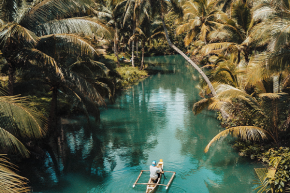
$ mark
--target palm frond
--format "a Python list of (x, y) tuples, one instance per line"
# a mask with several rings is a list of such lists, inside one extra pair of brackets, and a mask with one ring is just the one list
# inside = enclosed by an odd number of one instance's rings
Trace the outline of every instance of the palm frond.
[(17, 43), (23, 46), (30, 47), (34, 46), (36, 43), (38, 39), (38, 38), (34, 33), (18, 24), (14, 23), (9, 23), (1, 27), (0, 30), (0, 47), (3, 47), (12, 41), (17, 41)]
[(101, 37), (105, 37), (110, 38), (112, 37), (112, 30), (113, 29), (109, 28), (97, 19), (95, 18), (81, 17), (79, 18), (70, 18), (50, 21), (41, 25), (39, 25), (35, 31), (39, 36), (53, 34), (76, 34), (74, 33), (89, 35), (95, 34)]
[(179, 18), (181, 18), (185, 15), (183, 13), (183, 9), (180, 5), (180, 2), (177, 1), (179, 0), (170, 0), (171, 5), (175, 14), (177, 14)]
[(280, 98), (282, 93), (261, 93), (263, 94), (259, 94), (258, 96), (263, 99), (273, 99), (271, 100), (279, 99)]
[(210, 105), (213, 101), (213, 99), (209, 98), (205, 98), (207, 99), (203, 99), (195, 103), (194, 102), (193, 108), (192, 110), (195, 115), (199, 114), (201, 112)]
[(29, 186), (28, 188), (28, 179), (19, 175), (15, 173), (16, 167), (16, 166), (11, 163), (5, 158), (2, 155), (0, 158), (0, 192), (15, 193), (23, 193), (30, 192), (31, 190)]
[(222, 137), (226, 137), (229, 133), (230, 134), (234, 137), (238, 137), (242, 139), (243, 140), (251, 140), (256, 141), (262, 139), (267, 139), (267, 135), (270, 134), (265, 130), (261, 128), (253, 126), (239, 126), (237, 127), (233, 127), (220, 132), (220, 133), (215, 136), (208, 144), (204, 150), (205, 153), (207, 153), (210, 147), (214, 142), (218, 140)]
[(105, 105), (105, 102), (103, 98), (98, 91), (94, 86), (94, 82), (96, 81), (92, 80), (86, 79), (71, 71), (64, 69), (63, 68), (64, 73), (64, 77), (65, 77), (62, 83), (63, 83), (63, 85), (70, 88), (74, 88), (75, 91), (78, 91), (79, 95), (82, 95), (88, 99), (92, 102), (97, 104), (98, 105)]
[(227, 49), (231, 46), (232, 47), (236, 47), (236, 44), (231, 42), (223, 42), (221, 43), (214, 43), (208, 44), (202, 47), (204, 48), (201, 49), (201, 53), (202, 51), (203, 55), (207, 55), (212, 52), (215, 51), (219, 50), (218, 51), (220, 52)]
[(24, 157), (29, 157), (29, 152), (26, 147), (22, 144), (22, 142), (18, 140), (15, 136), (6, 130), (0, 127), (0, 143), (2, 150), (9, 150), (14, 153), (19, 153)]
[(184, 41), (185, 46), (189, 46), (191, 42), (192, 42), (196, 35), (196, 34), (195, 30), (191, 30), (188, 34), (187, 32), (186, 38), (185, 36)]
[(38, 3), (38, 4), (34, 6), (24, 15), (22, 19), (19, 23), (23, 26), (30, 29), (35, 29), (35, 27), (48, 22), (55, 19), (60, 19), (67, 18), (73, 15), (87, 15), (86, 11), (92, 6), (96, 3), (92, 0), (45, 0)]
[(47, 54), (55, 57), (57, 53), (61, 52), (61, 51), (65, 50), (66, 53), (71, 54), (75, 54), (79, 56), (87, 55), (88, 56), (92, 57), (97, 54), (97, 52), (94, 47), (90, 46), (92, 45), (82, 38), (76, 35), (70, 34), (54, 34), (52, 35), (42, 36), (36, 46), (37, 48)]
[(78, 61), (69, 66), (69, 68), (68, 69), (76, 73), (81, 74), (85, 77), (95, 78), (95, 76), (106, 76), (109, 70), (106, 66), (106, 65), (102, 63), (97, 61), (90, 60), (88, 61)]
[(58, 66), (56, 62), (53, 58), (37, 49), (22, 49), (18, 56), (19, 60), (33, 60), (38, 66), (48, 68), (53, 70), (54, 72), (54, 76), (59, 76), (61, 80), (63, 77), (63, 75), (61, 70)]
[(30, 108), (29, 103), (26, 97), (10, 96), (2, 96), (0, 99), (0, 113), (3, 115), (0, 117), (1, 121), (2, 128), (4, 128), (12, 134), (26, 138), (40, 138), (44, 136), (46, 132), (46, 119), (40, 114), (34, 110)]
[(260, 186), (257, 187), (253, 190), (258, 190), (258, 192), (256, 193), (269, 192), (270, 190), (269, 184), (270, 185), (268, 178), (267, 180), (267, 177), (268, 169), (266, 168), (255, 168), (255, 171), (257, 175), (260, 182)]
[(22, 12), (21, 8), (25, 7), (25, 5), (26, 1), (18, 0), (1, 0), (0, 3), (0, 19), (4, 20), (6, 22), (13, 22), (17, 21), (18, 16), (20, 12)]

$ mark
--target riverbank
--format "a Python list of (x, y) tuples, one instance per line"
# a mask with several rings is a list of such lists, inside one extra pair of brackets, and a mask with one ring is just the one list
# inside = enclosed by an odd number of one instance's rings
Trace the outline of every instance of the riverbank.
[[(132, 67), (132, 66), (131, 62), (124, 62), (120, 62), (120, 67), (117, 67), (117, 56), (116, 58), (113, 52), (110, 54), (106, 54), (104, 55), (105, 59), (110, 61), (114, 63), (116, 67), (115, 69), (120, 76), (116, 76), (116, 90), (123, 90), (128, 88), (149, 76), (147, 70), (146, 72), (146, 67), (148, 67), (148, 64), (145, 64), (145, 70), (141, 70), (139, 69), (140, 65), (140, 59), (136, 58), (135, 61), (135, 67)], [(130, 59), (130, 57), (128, 54), (124, 53), (119, 53), (119, 58), (125, 57), (127, 61), (131, 60)]]

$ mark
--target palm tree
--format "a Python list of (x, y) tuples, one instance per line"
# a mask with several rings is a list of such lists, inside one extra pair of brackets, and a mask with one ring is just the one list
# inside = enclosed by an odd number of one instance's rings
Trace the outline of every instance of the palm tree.
[(120, 67), (120, 63), (118, 54), (119, 34), (119, 29), (121, 28), (122, 24), (123, 17), (123, 13), (127, 1), (121, 0), (108, 0), (105, 5), (102, 5), (101, 11), (98, 11), (96, 12), (98, 16), (100, 19), (104, 19), (109, 26), (113, 28), (114, 28), (114, 49), (115, 57), (117, 57), (117, 66)]
[[(38, 38), (35, 34), (39, 36), (51, 34), (74, 33), (92, 34), (93, 32), (105, 34), (109, 36), (110, 33), (104, 24), (100, 23), (97, 19), (89, 17), (71, 17), (72, 15), (85, 16), (88, 10), (93, 8), (89, 6), (95, 3), (91, 0), (80, 0), (76, 1), (68, 0), (51, 0), (37, 1), (30, 5), (26, 5), (26, 1), (22, 0), (0, 0), (0, 11), (1, 9), (0, 20), (5, 23), (0, 30), (0, 47), (3, 54), (9, 65), (9, 91), (10, 95), (13, 95), (14, 74), (17, 66), (24, 61), (17, 55), (23, 48), (28, 49), (32, 49), (38, 41)], [(17, 61), (14, 59), (16, 56), (20, 59)], [(37, 55), (40, 56), (40, 51)], [(49, 65), (53, 65), (50, 62)]]
[(154, 40), (156, 38), (164, 38), (164, 34), (161, 21), (157, 21), (157, 20), (151, 23), (152, 22), (148, 19), (150, 18), (145, 18), (140, 26), (140, 28), (138, 27), (136, 27), (137, 34), (136, 32), (129, 40), (129, 45), (131, 41), (137, 37), (141, 40), (142, 52), (142, 56), (140, 69), (141, 71), (144, 67), (144, 56), (145, 46), (146, 42), (150, 42)]
[(1, 174), (0, 179), (0, 190), (1, 192), (12, 193), (22, 193), (31, 192), (31, 191), (30, 187), (27, 186), (28, 182), (29, 181), (25, 178), (15, 173), (15, 170), (16, 166), (9, 162), (9, 160), (3, 156), (0, 155), (0, 170)]
[[(38, 62), (33, 58), (40, 50), (47, 55), (53, 55), (55, 66), (58, 66), (61, 76), (59, 74), (52, 71), (45, 70), (43, 71), (46, 78), (45, 82), (50, 85), (52, 92), (51, 108), (49, 118), (49, 133), (56, 131), (57, 123), (56, 113), (57, 111), (57, 103), (58, 91), (61, 89), (66, 91), (79, 99), (83, 103), (85, 108), (89, 106), (97, 111), (97, 114), (95, 111), (95, 116), (97, 119), (99, 115), (98, 110), (98, 106), (105, 104), (103, 97), (107, 94), (111, 99), (114, 94), (114, 88), (109, 86), (111, 83), (106, 77), (109, 71), (107, 67), (103, 63), (93, 60), (98, 54), (96, 49), (83, 39), (75, 35), (65, 34), (54, 34), (40, 37), (39, 40), (35, 46), (36, 50), (27, 49), (19, 54), (27, 56), (26, 60), (33, 60), (33, 64)], [(39, 74), (38, 78), (43, 79), (43, 74)], [(65, 52), (65, 57), (61, 55)], [(105, 95), (101, 93), (105, 91)], [(70, 61), (75, 61), (71, 63)]]
[[(203, 71), (185, 54), (173, 44), (169, 38), (168, 32), (166, 26), (164, 19), (164, 16), (167, 11), (167, 2), (163, 0), (159, 0), (161, 1), (156, 2), (156, 4), (150, 6), (153, 8), (153, 13), (159, 13), (162, 21), (166, 39), (170, 47), (172, 48), (178, 53), (184, 57), (186, 61), (190, 63), (201, 75), (205, 80), (209, 87), (213, 96), (216, 96), (216, 92), (210, 81)], [(174, 9), (174, 11), (181, 15), (184, 13), (182, 13), (182, 9), (179, 5), (178, 1), (174, 0), (172, 0), (170, 1)]]
[(183, 12), (183, 19), (185, 23), (178, 26), (176, 30), (176, 36), (182, 33), (186, 33), (186, 36), (184, 40), (185, 46), (189, 46), (194, 39), (198, 39), (206, 43), (209, 41), (208, 34), (211, 32), (216, 30), (220, 26), (220, 22), (228, 18), (227, 17), (226, 14), (218, 10), (216, 6), (216, 1), (208, 0), (190, 0), (182, 4)]
[[(144, 18), (149, 17), (150, 15), (152, 2), (149, 0), (127, 0), (125, 8), (125, 11), (123, 24), (124, 26), (130, 16), (132, 19), (132, 28), (133, 32), (132, 35), (134, 35), (137, 27), (143, 22)], [(134, 49), (135, 39), (133, 39), (132, 42), (132, 65), (134, 68)]]
[[(0, 118), (1, 122), (0, 129), (0, 142), (1, 152), (4, 152), (6, 154), (0, 154), (0, 170), (1, 174), (0, 181), (0, 192), (30, 192), (30, 188), (27, 186), (28, 180), (25, 178), (15, 173), (15, 166), (8, 161), (4, 156), (5, 155), (9, 156), (12, 154), (19, 154), (24, 157), (29, 157), (29, 152), (24, 144), (26, 142), (36, 138), (41, 138), (45, 136), (47, 128), (46, 125), (46, 120), (41, 114), (34, 110), (30, 107), (28, 99), (24, 97), (17, 96), (0, 96), (0, 103), (1, 107), (0, 110), (1, 114)], [(1, 90), (1, 94), (5, 94), (6, 92)]]
[(249, 61), (249, 56), (251, 52), (254, 47), (250, 44), (252, 44), (249, 34), (249, 30), (251, 29), (251, 11), (249, 7), (240, 0), (232, 4), (231, 13), (231, 19), (229, 19), (221, 25), (217, 30), (212, 32), (208, 35), (210, 40), (211, 40), (209, 44), (204, 46), (202, 49), (203, 54), (206, 55), (210, 53), (219, 53), (228, 52), (237, 53), (238, 59), (238, 64), (241, 60), (241, 53), (242, 53), (247, 64)]
[[(207, 152), (212, 144), (216, 141), (225, 136), (231, 134), (235, 137), (239, 137), (244, 140), (251, 140), (258, 141), (261, 139), (266, 139), (270, 137), (276, 143), (274, 144), (279, 144), (280, 132), (284, 129), (281, 127), (279, 127), (281, 119), (279, 113), (284, 111), (279, 108), (286, 108), (280, 105), (285, 99), (288, 95), (284, 93), (265, 93), (259, 94), (257, 98), (254, 97), (248, 94), (244, 91), (228, 85), (216, 83), (214, 84), (217, 91), (217, 96), (215, 97), (204, 99), (194, 104), (193, 109), (194, 113), (197, 114), (201, 112), (205, 108), (217, 110), (223, 107), (226, 110), (237, 119), (242, 119), (242, 123), (243, 122), (249, 125), (245, 125), (232, 127), (221, 132), (214, 137), (208, 144), (205, 149), (205, 152)], [(247, 109), (246, 113), (248, 117), (240, 110), (243, 109)]]

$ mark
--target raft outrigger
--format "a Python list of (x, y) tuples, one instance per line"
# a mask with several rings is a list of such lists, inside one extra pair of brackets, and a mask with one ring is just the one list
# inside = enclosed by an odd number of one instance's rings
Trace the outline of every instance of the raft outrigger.
[[(152, 193), (156, 190), (158, 185), (166, 186), (166, 189), (168, 189), (176, 173), (177, 172), (168, 171), (162, 171), (164, 172), (168, 172), (173, 173), (167, 185), (165, 184), (159, 184), (161, 180), (162, 176), (163, 175), (158, 176), (160, 177), (158, 178), (156, 183), (155, 184), (149, 176), (149, 180), (148, 183), (137, 183), (141, 176), (144, 171), (151, 171), (149, 170), (141, 170), (141, 171), (138, 177), (137, 178), (137, 179), (133, 185), (133, 189), (135, 186), (135, 185), (139, 184), (140, 185), (147, 185), (146, 193)], [(158, 161), (157, 167), (161, 168), (163, 170), (163, 161), (161, 158), (159, 162)]]

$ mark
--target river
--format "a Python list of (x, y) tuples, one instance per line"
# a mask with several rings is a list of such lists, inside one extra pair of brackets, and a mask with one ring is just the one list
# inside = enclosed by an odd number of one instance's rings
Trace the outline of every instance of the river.
[[(150, 163), (154, 160), (164, 159), (164, 170), (175, 171), (176, 175), (169, 189), (160, 186), (156, 192), (163, 192), (180, 193), (185, 192), (208, 193), (244, 193), (253, 192), (256, 178), (254, 169), (263, 166), (246, 158), (238, 156), (237, 152), (230, 147), (231, 138), (227, 138), (214, 144), (207, 154), (203, 151), (208, 142), (222, 129), (217, 121), (215, 112), (205, 111), (195, 116), (192, 112), (193, 103), (200, 99), (197, 86), (199, 82), (197, 72), (179, 56), (146, 57), (147, 62), (156, 63), (153, 68), (156, 73), (138, 84), (124, 91), (118, 95), (114, 104), (108, 104), (106, 108), (101, 109), (101, 120), (98, 124), (91, 118), (89, 122), (85, 117), (77, 116), (70, 119), (62, 119), (61, 136), (56, 140), (54, 149), (57, 155), (54, 160), (48, 152), (44, 158), (37, 160), (28, 160), (26, 164), (20, 167), (22, 174), (29, 178), (34, 192), (57, 193), (95, 193), (99, 192), (128, 193), (145, 192), (146, 186), (137, 184), (135, 188), (132, 187), (141, 170), (148, 170)], [(149, 174), (145, 173), (140, 177), (140, 182), (147, 182)], [(167, 184), (172, 173), (166, 173), (166, 178), (162, 183)]]

